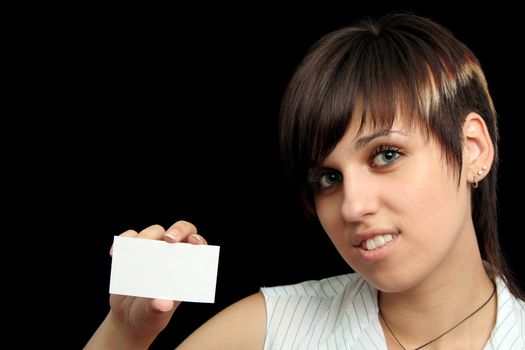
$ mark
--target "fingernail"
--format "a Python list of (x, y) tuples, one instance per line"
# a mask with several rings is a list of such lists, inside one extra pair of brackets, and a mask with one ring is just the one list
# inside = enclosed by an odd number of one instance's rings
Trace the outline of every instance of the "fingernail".
[(171, 228), (166, 231), (165, 235), (174, 241), (179, 241), (181, 233), (180, 233), (179, 229), (175, 228)]
[(190, 237), (195, 241), (198, 243), (202, 242), (202, 238), (198, 235), (196, 234), (192, 234)]

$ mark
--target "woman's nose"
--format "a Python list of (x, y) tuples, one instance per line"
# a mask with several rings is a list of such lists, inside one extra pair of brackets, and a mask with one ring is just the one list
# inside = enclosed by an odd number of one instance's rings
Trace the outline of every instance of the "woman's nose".
[(378, 190), (370, 178), (372, 175), (364, 173), (358, 174), (354, 173), (353, 175), (348, 175), (343, 177), (343, 199), (341, 207), (341, 214), (345, 221), (352, 222), (359, 222), (365, 217), (376, 213), (379, 206)]

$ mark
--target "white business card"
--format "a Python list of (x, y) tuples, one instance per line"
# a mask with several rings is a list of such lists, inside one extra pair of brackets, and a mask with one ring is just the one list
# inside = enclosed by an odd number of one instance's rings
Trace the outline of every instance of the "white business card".
[(164, 241), (143, 239), (115, 236), (114, 241), (110, 285), (110, 293), (115, 294), (162, 299), (210, 303), (214, 303), (220, 246), (204, 245), (196, 245), (184, 243), (169, 243)]

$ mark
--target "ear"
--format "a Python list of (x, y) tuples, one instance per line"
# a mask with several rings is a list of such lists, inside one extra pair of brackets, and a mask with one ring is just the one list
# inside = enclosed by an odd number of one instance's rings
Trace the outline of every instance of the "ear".
[(467, 180), (470, 181), (477, 186), (477, 182), (482, 180), (489, 173), (494, 157), (494, 146), (491, 139), (485, 122), (479, 114), (473, 112), (468, 114), (463, 125), (464, 143), (464, 155), (463, 159), (464, 163), (464, 168)]

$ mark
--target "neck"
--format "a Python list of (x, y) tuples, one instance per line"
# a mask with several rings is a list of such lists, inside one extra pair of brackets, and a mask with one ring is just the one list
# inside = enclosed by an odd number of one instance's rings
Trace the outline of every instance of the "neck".
[[(396, 336), (406, 348), (419, 346), (436, 337), (449, 329), (483, 304), (492, 293), (494, 286), (486, 272), (476, 242), (475, 249), (459, 252), (456, 259), (449, 259), (438, 266), (430, 276), (413, 288), (399, 293), (381, 293), (379, 297), (380, 309)], [(480, 333), (486, 334), (487, 340), (495, 321), (496, 307), (496, 297), (493, 297), (487, 305), (469, 320), (438, 342), (431, 344), (427, 348), (438, 348), (440, 344), (452, 344), (454, 337), (464, 337), (470, 337), (480, 339)]]

